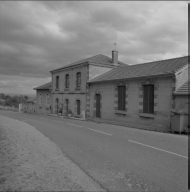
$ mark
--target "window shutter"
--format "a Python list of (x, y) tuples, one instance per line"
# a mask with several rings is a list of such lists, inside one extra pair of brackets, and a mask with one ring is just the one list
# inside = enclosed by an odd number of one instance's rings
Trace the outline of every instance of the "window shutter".
[(148, 86), (144, 85), (146, 86), (143, 86), (143, 111), (144, 113), (148, 113)]
[(126, 87), (124, 86), (118, 86), (118, 110), (125, 110), (125, 104), (126, 100), (125, 102), (126, 98)]
[(77, 81), (78, 81), (77, 77), (78, 79), (78, 73), (76, 73), (75, 78), (76, 87), (78, 87)]
[(81, 72), (79, 75), (79, 86), (81, 86)]
[(150, 103), (149, 108), (149, 112), (153, 114), (154, 112), (154, 85), (150, 85), (150, 92), (149, 97), (150, 95), (149, 101)]
[(70, 85), (70, 76), (68, 74), (68, 88)]

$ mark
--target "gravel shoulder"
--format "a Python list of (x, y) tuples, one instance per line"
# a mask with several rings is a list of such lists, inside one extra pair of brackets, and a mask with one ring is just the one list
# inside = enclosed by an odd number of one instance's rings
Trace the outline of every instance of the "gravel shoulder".
[(95, 182), (75, 164), (60, 150), (58, 146), (51, 141), (40, 132), (33, 127), (26, 123), (16, 120), (2, 116), (0, 116), (0, 191), (69, 191), (105, 191)]

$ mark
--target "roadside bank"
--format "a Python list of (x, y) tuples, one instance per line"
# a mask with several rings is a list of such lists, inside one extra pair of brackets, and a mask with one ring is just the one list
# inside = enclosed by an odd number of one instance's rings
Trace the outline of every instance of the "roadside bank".
[(75, 164), (64, 154), (62, 152), (57, 145), (56, 145), (46, 137), (40, 132), (30, 125), (24, 122), (1, 116), (0, 117), (0, 171), (1, 169), (0, 178), (0, 191), (70, 191), (105, 191)]

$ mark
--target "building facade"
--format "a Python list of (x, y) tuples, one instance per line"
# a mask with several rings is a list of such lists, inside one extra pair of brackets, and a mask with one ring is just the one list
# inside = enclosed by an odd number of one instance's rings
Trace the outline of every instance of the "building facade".
[(48, 82), (50, 83), (47, 83), (38, 87), (34, 88), (35, 91), (36, 89), (36, 106), (35, 113), (38, 114), (42, 114), (47, 115), (52, 113), (52, 96), (51, 92), (52, 82)]
[(34, 98), (30, 98), (25, 102), (27, 103), (23, 104), (22, 108), (23, 112), (28, 113), (32, 113), (30, 114), (36, 113), (36, 97)]
[(174, 93), (175, 99), (175, 111), (180, 113), (189, 114), (189, 108), (190, 100), (189, 102), (190, 88), (190, 81), (189, 79), (183, 83), (178, 87)]
[(90, 89), (87, 102), (89, 103), (89, 111), (87, 115), (88, 119), (94, 120), (96, 121), (114, 123), (132, 127), (155, 130), (162, 131), (170, 131), (171, 115), (171, 111), (176, 108), (176, 102), (174, 93), (177, 88), (188, 79), (188, 57), (182, 57), (173, 59), (158, 61), (142, 64), (129, 66), (122, 68), (114, 69), (93, 79), (88, 82)]
[(52, 75), (52, 112), (55, 114), (59, 114), (65, 116), (70, 115), (68, 116), (73, 116), (79, 118), (86, 118), (86, 112), (88, 104), (86, 101), (87, 99), (87, 94), (89, 90), (87, 85), (87, 81), (112, 69), (119, 67), (126, 66), (126, 64), (118, 61), (118, 51), (112, 51), (112, 59), (106, 56), (102, 55), (98, 55), (85, 59), (76, 62), (65, 66), (61, 68), (50, 71)]

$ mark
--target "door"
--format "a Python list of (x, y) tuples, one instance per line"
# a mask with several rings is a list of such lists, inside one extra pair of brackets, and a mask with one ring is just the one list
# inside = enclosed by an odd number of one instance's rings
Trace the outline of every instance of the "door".
[(77, 115), (80, 115), (80, 100), (77, 100)]
[(70, 100), (66, 99), (66, 116), (68, 113), (68, 109), (69, 101)]
[(59, 105), (59, 101), (57, 97), (56, 102), (56, 113), (58, 114)]
[(100, 118), (100, 94), (96, 94), (96, 117), (99, 118)]

